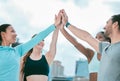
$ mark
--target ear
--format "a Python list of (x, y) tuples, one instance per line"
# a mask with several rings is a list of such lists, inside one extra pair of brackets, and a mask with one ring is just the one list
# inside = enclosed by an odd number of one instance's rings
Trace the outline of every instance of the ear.
[(118, 21), (117, 21), (113, 23), (113, 27), (114, 29), (118, 29), (119, 25), (118, 26)]
[(1, 32), (1, 36), (3, 40), (5, 33), (5, 32)]
[(115, 27), (118, 26), (118, 21), (114, 22), (113, 24)]

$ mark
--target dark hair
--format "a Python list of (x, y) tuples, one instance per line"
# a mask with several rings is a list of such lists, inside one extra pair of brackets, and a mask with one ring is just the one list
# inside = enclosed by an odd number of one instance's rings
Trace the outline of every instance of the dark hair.
[(2, 41), (1, 32), (6, 32), (6, 28), (7, 30), (8, 26), (12, 26), (9, 24), (3, 24), (1, 25), (0, 26), (0, 41)]
[(120, 14), (116, 14), (118, 15), (113, 15), (112, 17), (112, 21), (113, 23), (117, 21), (119, 26), (119, 31), (120, 29)]

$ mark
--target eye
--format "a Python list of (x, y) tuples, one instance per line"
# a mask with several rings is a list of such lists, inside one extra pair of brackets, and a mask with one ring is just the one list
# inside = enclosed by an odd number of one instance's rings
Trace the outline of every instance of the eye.
[(11, 32), (15, 33), (17, 31), (13, 30)]

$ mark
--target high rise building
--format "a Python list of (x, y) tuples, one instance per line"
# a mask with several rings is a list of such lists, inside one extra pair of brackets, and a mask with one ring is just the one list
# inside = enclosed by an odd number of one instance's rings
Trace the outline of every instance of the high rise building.
[(51, 67), (51, 73), (52, 77), (59, 77), (64, 76), (64, 67), (62, 66), (60, 61), (56, 60), (57, 61), (53, 61), (53, 63)]
[(83, 78), (83, 77), (88, 78), (89, 76), (88, 63), (88, 61), (83, 59), (79, 59), (81, 60), (76, 61), (76, 67), (75, 72), (75, 76)]

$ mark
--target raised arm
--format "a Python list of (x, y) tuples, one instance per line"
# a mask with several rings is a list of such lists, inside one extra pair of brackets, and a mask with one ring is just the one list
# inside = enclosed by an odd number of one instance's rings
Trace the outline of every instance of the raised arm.
[(77, 50), (86, 56), (89, 62), (90, 62), (90, 61), (92, 58), (94, 54), (94, 51), (85, 47), (81, 44), (71, 35), (64, 29), (66, 28), (62, 28), (60, 29), (62, 33), (68, 41), (69, 41), (74, 45)]
[(57, 29), (53, 32), (53, 34), (50, 46), (49, 50), (46, 55), (45, 54), (48, 64), (50, 65), (52, 61), (53, 61), (56, 54), (56, 47), (58, 36), (59, 28), (55, 28)]
[(56, 29), (53, 33), (52, 40), (51, 41), (49, 50), (46, 55), (45, 54), (48, 64), (50, 65), (52, 61), (53, 61), (56, 54), (56, 47), (58, 36), (59, 30), (61, 26), (63, 26), (61, 23), (61, 12), (59, 12), (58, 14), (58, 18), (55, 14), (55, 22), (57, 23), (59, 20), (59, 23), (56, 28)]
[[(87, 31), (81, 29), (76, 27), (74, 25), (68, 23), (68, 16), (66, 14), (64, 10), (62, 10), (62, 12), (63, 14), (62, 14), (62, 22), (65, 24), (66, 24), (67, 27), (75, 36), (77, 36), (79, 39), (86, 41), (88, 44), (91, 45), (96, 51), (99, 52), (99, 41), (97, 40), (95, 38), (91, 36), (91, 34), (88, 33)], [(66, 24), (67, 23), (67, 24)]]
[(71, 24), (68, 28), (72, 33), (80, 39), (85, 41), (90, 45), (98, 52), (99, 52), (99, 41), (97, 40), (93, 37), (86, 31), (78, 28), (72, 25)]
[(16, 54), (20, 54), (18, 55), (22, 56), (26, 53), (32, 48), (46, 37), (54, 30), (57, 28), (60, 23), (60, 20), (61, 16), (56, 16), (56, 18), (55, 23), (51, 25), (46, 29), (43, 31), (39, 33), (33, 38), (29, 41), (16, 47), (16, 49), (18, 53)]

